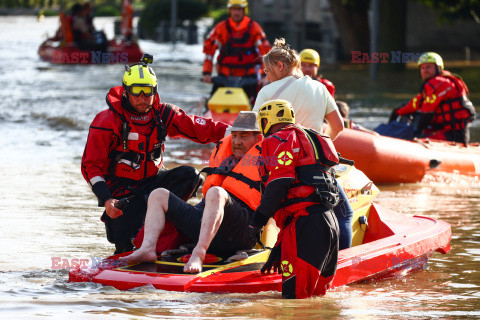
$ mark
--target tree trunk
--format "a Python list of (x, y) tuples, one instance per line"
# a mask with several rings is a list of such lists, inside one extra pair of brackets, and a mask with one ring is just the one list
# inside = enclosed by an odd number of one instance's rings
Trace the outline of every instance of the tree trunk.
[(344, 52), (344, 56), (345, 60), (350, 61), (352, 58), (351, 52), (354, 51), (369, 52), (369, 33), (368, 10), (369, 0), (348, 1), (345, 5), (345, 1), (341, 0), (329, 0), (330, 5), (339, 33)]

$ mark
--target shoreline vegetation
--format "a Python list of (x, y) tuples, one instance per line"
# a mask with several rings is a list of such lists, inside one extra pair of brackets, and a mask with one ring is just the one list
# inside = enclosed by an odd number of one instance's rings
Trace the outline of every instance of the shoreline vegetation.
[[(39, 15), (48, 16), (58, 16), (60, 8), (45, 8), (37, 7), (33, 8), (15, 7), (0, 7), (0, 16), (41, 16)], [(95, 8), (95, 16), (100, 17), (114, 17), (122, 15), (119, 7), (118, 9), (117, 6), (107, 5), (100, 5)], [(142, 8), (136, 8), (135, 12), (135, 16), (139, 16)]]

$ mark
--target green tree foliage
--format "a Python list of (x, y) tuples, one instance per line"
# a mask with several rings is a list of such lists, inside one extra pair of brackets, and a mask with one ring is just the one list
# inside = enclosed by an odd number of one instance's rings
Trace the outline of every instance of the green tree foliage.
[(416, 2), (424, 4), (433, 9), (439, 16), (439, 22), (447, 22), (451, 23), (455, 20), (473, 20), (477, 23), (480, 23), (480, 0), (415, 0)]
[[(140, 16), (139, 25), (147, 36), (153, 36), (156, 28), (161, 20), (170, 20), (171, 8), (171, 0), (151, 0), (146, 5)], [(207, 5), (204, 1), (194, 0), (178, 0), (178, 23), (182, 23), (185, 21), (195, 21), (204, 16), (208, 13)]]

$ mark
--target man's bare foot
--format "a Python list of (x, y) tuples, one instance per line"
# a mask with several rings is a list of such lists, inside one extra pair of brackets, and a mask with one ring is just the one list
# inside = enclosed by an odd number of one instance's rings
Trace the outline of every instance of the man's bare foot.
[(200, 273), (202, 270), (203, 259), (202, 258), (199, 254), (194, 251), (193, 251), (191, 256), (188, 261), (185, 265), (183, 271), (186, 273)]
[(157, 255), (155, 251), (140, 248), (131, 254), (127, 256), (121, 257), (119, 259), (120, 261), (129, 262), (155, 262), (157, 259)]

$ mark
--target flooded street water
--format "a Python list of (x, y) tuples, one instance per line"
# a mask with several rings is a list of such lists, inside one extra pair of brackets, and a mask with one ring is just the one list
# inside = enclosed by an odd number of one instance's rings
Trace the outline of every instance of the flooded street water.
[[(38, 23), (34, 17), (0, 17), (0, 126), (1, 130), (0, 163), (0, 319), (11, 319), (269, 319), (480, 319), (480, 183), (478, 179), (449, 176), (442, 181), (426, 181), (420, 184), (381, 186), (377, 202), (407, 215), (424, 215), (449, 222), (452, 227), (452, 250), (446, 255), (435, 253), (428, 264), (428, 268), (402, 278), (394, 278), (379, 282), (366, 282), (339, 288), (328, 293), (325, 297), (294, 301), (282, 300), (279, 293), (271, 292), (256, 294), (208, 294), (168, 292), (146, 287), (124, 292), (94, 284), (67, 283), (69, 271), (54, 263), (59, 259), (93, 259), (110, 255), (114, 247), (107, 242), (95, 198), (80, 173), (80, 161), (89, 125), (96, 113), (106, 108), (105, 96), (109, 88), (120, 84), (124, 69), (122, 65), (91, 65), (59, 66), (40, 61), (36, 52), (46, 32), (53, 33), (57, 26), (57, 18), (48, 18)], [(159, 92), (163, 101), (174, 103), (188, 112), (200, 114), (197, 103), (211, 89), (199, 81), (201, 74), (202, 46), (169, 45), (140, 41), (143, 51), (153, 54), (155, 61), (153, 65), (159, 80)], [(366, 82), (363, 92), (357, 79), (350, 79), (348, 71), (330, 71), (340, 97), (351, 101), (352, 117), (369, 129), (386, 120), (391, 106), (413, 95), (420, 85), (417, 72), (407, 72), (406, 84), (373, 98), (367, 94), (376, 87)], [(183, 140), (168, 140), (165, 163), (187, 163), (200, 165), (208, 158), (211, 146), (202, 146)], [(95, 26), (106, 31), (110, 38), (113, 33), (113, 19), (97, 18)], [(478, 120), (473, 127), (473, 141), (480, 141)], [(479, 104), (480, 88), (471, 88), (475, 105)], [(347, 90), (349, 82), (355, 83), (355, 91)], [(365, 75), (365, 71), (352, 71), (356, 76)]]

